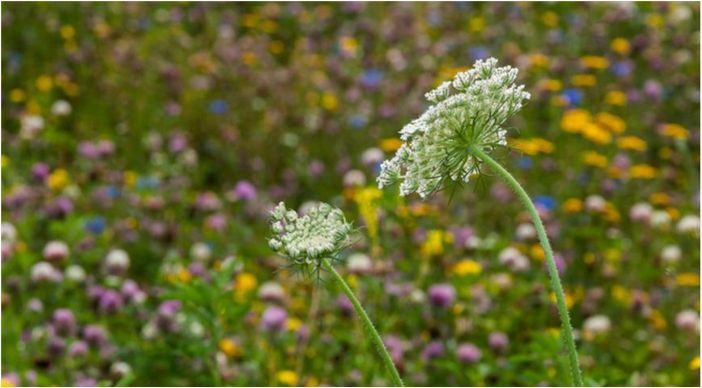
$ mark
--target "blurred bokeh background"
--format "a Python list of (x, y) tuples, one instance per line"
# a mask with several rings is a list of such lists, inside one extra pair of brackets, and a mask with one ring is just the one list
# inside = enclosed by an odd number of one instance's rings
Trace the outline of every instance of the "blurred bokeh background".
[(699, 116), (699, 3), (219, 3), (42, 3), (2, 5), (2, 384), (7, 385), (384, 385), (390, 382), (345, 298), (330, 284), (315, 285), (286, 273), (284, 261), (267, 248), (267, 211), (281, 199), (293, 208), (321, 200), (338, 205), (360, 229), (339, 270), (353, 287), (379, 329), (406, 382), (413, 385), (563, 385), (569, 382), (541, 248), (525, 213), (506, 187), (490, 176), (425, 202), (374, 185), (380, 162), (399, 148), (398, 130), (427, 107), (423, 94), (479, 59), (491, 56), (520, 69), (520, 80), (532, 94), (531, 102), (510, 122), (510, 147), (498, 155), (537, 202), (550, 235), (565, 285), (585, 376), (592, 385), (699, 385)]

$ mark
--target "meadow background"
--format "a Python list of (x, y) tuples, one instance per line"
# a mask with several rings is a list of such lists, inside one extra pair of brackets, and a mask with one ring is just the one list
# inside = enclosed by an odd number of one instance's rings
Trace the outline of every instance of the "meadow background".
[(390, 382), (349, 304), (332, 283), (314, 284), (291, 275), (266, 244), (268, 212), (281, 199), (294, 208), (321, 200), (339, 206), (360, 228), (340, 270), (373, 318), (408, 385), (560, 385), (569, 383), (541, 249), (526, 214), (506, 187), (491, 176), (423, 202), (374, 185), (380, 163), (399, 147), (398, 130), (425, 109), (424, 93), (480, 58), (491, 56), (520, 69), (520, 80), (533, 97), (510, 123), (510, 146), (498, 155), (538, 203), (557, 255), (577, 336), (583, 372), (592, 385), (699, 385), (699, 269), (700, 16), (698, 3), (495, 3), (246, 3), (2, 4), (2, 385), (384, 385)]

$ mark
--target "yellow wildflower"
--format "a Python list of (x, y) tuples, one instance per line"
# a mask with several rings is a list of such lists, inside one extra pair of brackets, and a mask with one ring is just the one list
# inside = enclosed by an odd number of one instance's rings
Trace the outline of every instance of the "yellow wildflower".
[(700, 358), (701, 357), (697, 356), (690, 361), (689, 365), (689, 369), (693, 370), (697, 370), (700, 369)]
[(646, 20), (646, 24), (653, 28), (658, 28), (662, 27), (664, 23), (664, 19), (663, 16), (658, 13), (652, 13), (647, 16)]
[(47, 180), (47, 184), (49, 188), (56, 191), (60, 190), (67, 186), (70, 182), (70, 177), (67, 171), (63, 169), (57, 169), (48, 176)]
[(645, 164), (638, 164), (630, 167), (629, 172), (629, 176), (634, 179), (652, 179), (656, 177), (656, 170), (652, 166)]
[(605, 97), (605, 101), (607, 104), (614, 105), (622, 106), (626, 105), (627, 101), (627, 97), (625, 93), (621, 91), (617, 90), (613, 90), (613, 91), (608, 92)]
[(354, 195), (354, 199), (358, 206), (360, 214), (366, 225), (371, 240), (375, 242), (378, 234), (378, 215), (377, 217), (378, 206), (375, 202), (382, 196), (382, 192), (374, 186), (359, 189)]
[(17, 103), (24, 101), (26, 98), (26, 93), (21, 89), (12, 89), (9, 96), (11, 101)]
[(3, 387), (8, 387), (8, 388), (17, 386), (9, 379), (3, 377), (0, 381), (0, 386)]
[(452, 268), (452, 273), (457, 276), (476, 275), (480, 274), (482, 271), (482, 266), (476, 261), (468, 259), (464, 259), (456, 263)]
[(293, 317), (286, 320), (286, 326), (287, 330), (292, 331), (297, 331), (303, 324), (301, 320)]
[(581, 63), (585, 68), (599, 69), (599, 70), (607, 68), (609, 65), (609, 61), (605, 57), (599, 56), (585, 56), (581, 58)]
[(597, 114), (595, 118), (598, 124), (600, 124), (610, 131), (614, 133), (619, 134), (625, 131), (626, 127), (626, 123), (619, 117), (615, 115), (606, 112), (602, 112)]
[(218, 348), (226, 355), (231, 358), (235, 358), (241, 356), (241, 348), (237, 344), (237, 343), (232, 340), (228, 338), (223, 338), (218, 343)]
[(545, 253), (543, 249), (540, 244), (534, 244), (530, 249), (530, 256), (539, 261), (543, 261), (545, 257)]
[(60, 32), (61, 37), (66, 40), (73, 39), (75, 36), (75, 28), (70, 25), (65, 25), (61, 27)]
[(322, 97), (322, 105), (324, 109), (331, 111), (333, 111), (337, 109), (339, 104), (338, 99), (336, 95), (330, 92), (325, 92)]
[(441, 230), (433, 230), (429, 231), (426, 239), (422, 245), (420, 251), (424, 257), (437, 256), (443, 254), (444, 250), (444, 243), (448, 243), (452, 242), (453, 238), (451, 234)]
[(665, 209), (666, 211), (670, 216), (672, 220), (676, 220), (679, 219), (680, 215), (680, 211), (678, 209), (671, 207), (669, 207)]
[(676, 124), (665, 124), (662, 130), (662, 134), (667, 137), (673, 138), (679, 140), (686, 140), (688, 136), (688, 132), (685, 128), (680, 125)]
[[(566, 291), (564, 297), (565, 295), (565, 302), (567, 306), (569, 309), (573, 306), (575, 302), (574, 298), (572, 294)], [(549, 296), (551, 301), (556, 304), (556, 298), (555, 293), (551, 292)]]
[(132, 188), (134, 187), (137, 181), (137, 174), (133, 171), (125, 171), (123, 174), (123, 178), (124, 182), (127, 187)]
[(536, 155), (540, 153), (548, 154), (553, 152), (555, 148), (554, 144), (546, 140), (539, 138), (534, 138), (530, 139), (510, 139), (509, 142), (510, 145), (520, 151), (528, 155)]
[(676, 281), (677, 285), (681, 286), (685, 286), (696, 287), (700, 285), (699, 275), (691, 272), (686, 273), (682, 273), (676, 276)]
[(298, 376), (294, 371), (288, 370), (284, 370), (277, 373), (277, 378), (278, 382), (284, 385), (289, 386), (297, 386), (298, 382)]
[(565, 112), (562, 117), (561, 122), (561, 128), (566, 132), (573, 133), (577, 133), (581, 132), (586, 125), (590, 122), (592, 118), (589, 112), (585, 110), (579, 109), (572, 109)]
[(469, 28), (470, 32), (476, 33), (482, 31), (484, 28), (486, 24), (484, 18), (480, 17), (471, 17), (469, 21)]
[(245, 51), (242, 56), (243, 61), (246, 65), (251, 66), (257, 63), (258, 59), (257, 55), (253, 52), (249, 51)]
[(616, 285), (612, 287), (611, 293), (613, 298), (618, 301), (624, 304), (628, 304), (631, 298), (631, 294), (629, 290), (619, 285)]
[(400, 148), (401, 144), (402, 146), (402, 141), (398, 138), (385, 138), (387, 139), (383, 139), (380, 143), (380, 147), (383, 151), (388, 152), (393, 152)]
[(619, 37), (621, 38), (615, 38), (611, 43), (611, 49), (615, 52), (621, 55), (627, 55), (631, 52), (631, 47), (629, 41), (624, 38)]
[(238, 299), (242, 299), (251, 291), (255, 289), (258, 283), (256, 277), (250, 273), (244, 272), (240, 272), (236, 277), (234, 282), (234, 286), (235, 294)]
[(627, 150), (631, 150), (641, 152), (645, 151), (647, 148), (647, 143), (642, 139), (638, 137), (634, 136), (625, 136), (617, 139), (617, 146), (621, 149)]
[(180, 280), (180, 282), (187, 283), (192, 279), (192, 275), (190, 274), (189, 270), (185, 268), (181, 268), (178, 272), (178, 280)]
[(654, 193), (649, 196), (649, 200), (652, 204), (664, 206), (669, 204), (671, 199), (670, 198), (670, 197), (667, 193), (663, 192), (656, 192), (658, 193)]
[(667, 327), (667, 323), (661, 312), (659, 310), (653, 309), (650, 313), (649, 317), (649, 321), (652, 327), (657, 330), (663, 330)]
[(608, 163), (607, 157), (595, 151), (588, 151), (583, 154), (583, 160), (586, 165), (592, 166), (600, 168), (605, 168)]
[(581, 87), (586, 87), (595, 86), (597, 81), (595, 76), (594, 75), (586, 74), (578, 74), (571, 77), (571, 82), (574, 86)]
[(563, 203), (563, 207), (566, 212), (571, 213), (576, 213), (582, 211), (583, 207), (583, 201), (577, 198), (570, 198)]
[(350, 55), (355, 55), (356, 52), (358, 48), (358, 43), (354, 38), (350, 37), (342, 37), (340, 40), (340, 46), (343, 51)]
[(542, 20), (545, 25), (549, 27), (553, 27), (557, 26), (558, 22), (558, 15), (556, 12), (552, 11), (546, 11), (542, 16)]
[(562, 85), (561, 81), (553, 79), (545, 79), (540, 82), (540, 86), (541, 88), (551, 92), (555, 92), (560, 90), (562, 89)]
[(48, 75), (42, 75), (36, 79), (36, 86), (38, 90), (45, 92), (50, 90), (53, 86), (53, 82), (52, 78)]
[(548, 57), (542, 54), (538, 53), (535, 53), (530, 55), (530, 64), (535, 67), (547, 67), (549, 62)]
[(583, 128), (582, 132), (583, 136), (590, 141), (602, 145), (609, 144), (611, 141), (611, 134), (607, 131), (597, 124), (593, 123), (589, 123)]

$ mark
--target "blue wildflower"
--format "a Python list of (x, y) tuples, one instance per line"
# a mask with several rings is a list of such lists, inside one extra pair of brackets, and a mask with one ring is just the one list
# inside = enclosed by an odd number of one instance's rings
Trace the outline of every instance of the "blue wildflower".
[(484, 59), (490, 56), (488, 49), (482, 46), (476, 46), (471, 48), (470, 48), (469, 52), (471, 57), (473, 60)]
[(216, 100), (214, 100), (210, 103), (209, 108), (212, 113), (219, 114), (225, 114), (228, 108), (226, 101), (219, 99)]
[(370, 88), (378, 86), (382, 80), (383, 76), (383, 72), (379, 70), (375, 69), (369, 69), (364, 72), (361, 77), (361, 82), (363, 86)]
[(576, 106), (581, 104), (583, 99), (583, 94), (581, 90), (573, 88), (568, 88), (570, 89), (565, 89), (561, 95), (566, 101), (569, 106)]
[(519, 168), (527, 170), (527, 169), (531, 169), (533, 165), (533, 161), (530, 157), (526, 156), (522, 156), (517, 160), (517, 164)]
[(365, 126), (367, 122), (367, 118), (360, 114), (356, 114), (351, 117), (350, 122), (351, 127), (355, 129), (359, 129)]
[(104, 230), (106, 225), (106, 221), (104, 217), (100, 216), (97, 216), (85, 222), (85, 229), (90, 232), (94, 234), (101, 234)]
[(536, 196), (534, 199), (535, 204), (544, 208), (548, 210), (553, 210), (556, 206), (556, 201), (552, 196), (548, 196), (542, 195), (540, 196)]

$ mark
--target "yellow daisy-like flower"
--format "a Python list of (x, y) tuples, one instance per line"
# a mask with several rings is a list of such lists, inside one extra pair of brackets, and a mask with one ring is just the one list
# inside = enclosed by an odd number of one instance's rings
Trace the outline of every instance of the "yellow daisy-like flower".
[(601, 145), (605, 145), (610, 143), (612, 138), (611, 134), (600, 126), (594, 123), (588, 123), (583, 129), (582, 133), (585, 138), (593, 142)]
[(680, 286), (696, 287), (700, 285), (700, 279), (698, 274), (693, 273), (689, 272), (690, 273), (682, 273), (676, 276), (676, 284)]
[(656, 177), (656, 170), (652, 166), (645, 164), (638, 164), (630, 167), (629, 172), (629, 176), (634, 179), (652, 179)]
[(624, 132), (626, 128), (626, 122), (618, 116), (605, 112), (601, 112), (596, 115), (595, 120), (611, 132), (617, 134)]
[(562, 117), (561, 122), (561, 127), (563, 131), (571, 133), (581, 133), (585, 126), (591, 122), (592, 118), (591, 114), (587, 111), (582, 109), (572, 109), (565, 112)]
[(393, 152), (397, 150), (402, 146), (402, 142), (401, 139), (397, 138), (385, 138), (387, 139), (383, 139), (380, 143), (380, 147), (383, 151), (388, 152)]
[(602, 69), (606, 69), (609, 65), (609, 61), (605, 57), (599, 56), (585, 56), (581, 58), (581, 63), (584, 67), (589, 68), (601, 70)]
[(588, 151), (583, 154), (583, 159), (584, 163), (590, 166), (601, 168), (605, 168), (608, 163), (607, 157), (595, 151)]
[(664, 136), (679, 140), (686, 140), (688, 136), (688, 132), (685, 128), (680, 125), (676, 124), (665, 124), (662, 129), (662, 133)]
[(595, 86), (597, 81), (596, 77), (594, 75), (586, 74), (578, 74), (571, 77), (571, 81), (572, 85), (579, 87), (588, 87)]
[(627, 150), (631, 150), (641, 152), (645, 151), (647, 148), (647, 143), (642, 139), (638, 137), (634, 136), (625, 136), (617, 139), (617, 146), (621, 149)]
[(474, 275), (479, 275), (482, 271), (482, 266), (476, 261), (468, 259), (464, 259), (456, 263), (453, 267), (451, 272), (455, 275), (459, 276)]

